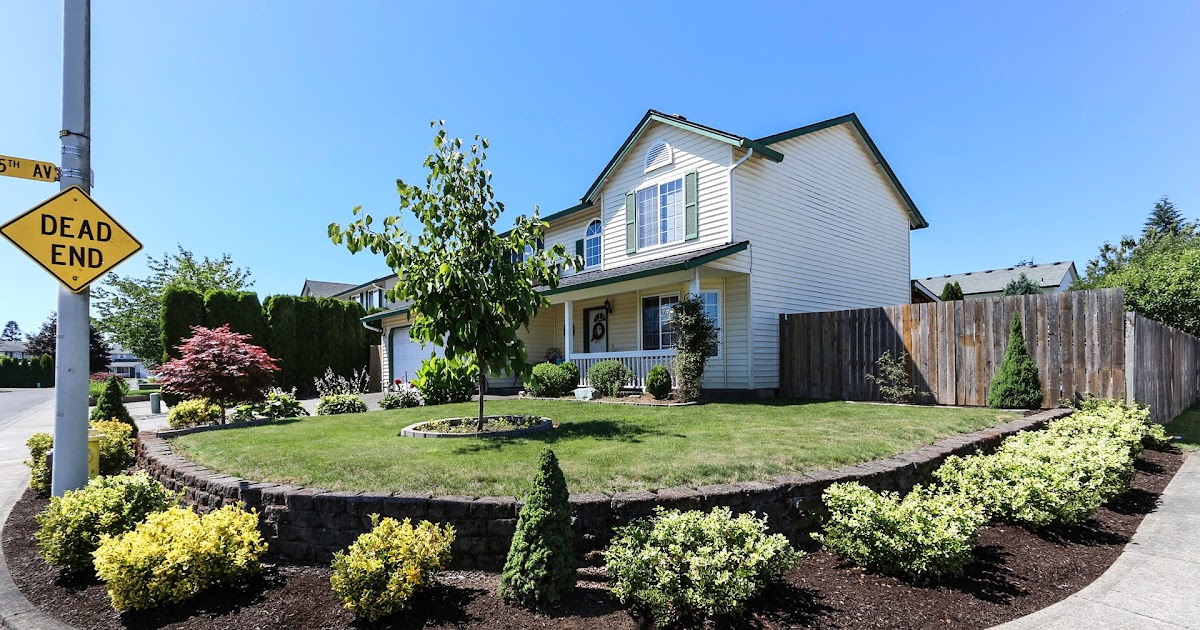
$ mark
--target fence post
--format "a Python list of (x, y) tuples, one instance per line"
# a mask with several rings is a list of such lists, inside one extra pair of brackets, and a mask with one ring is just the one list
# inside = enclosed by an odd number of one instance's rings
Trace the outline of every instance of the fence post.
[(1125, 403), (1132, 404), (1136, 402), (1136, 388), (1138, 373), (1138, 347), (1136, 341), (1136, 313), (1126, 312), (1124, 319), (1125, 365)]

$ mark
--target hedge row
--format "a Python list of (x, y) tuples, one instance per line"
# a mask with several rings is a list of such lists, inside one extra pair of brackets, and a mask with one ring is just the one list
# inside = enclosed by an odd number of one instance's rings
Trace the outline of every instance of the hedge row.
[(0, 387), (54, 387), (55, 372), (53, 357), (47, 354), (43, 354), (39, 357), (20, 359), (5, 357), (0, 357)]
[(190, 327), (197, 325), (213, 328), (228, 324), (234, 332), (251, 335), (253, 343), (264, 347), (281, 366), (275, 384), (285, 390), (295, 387), (305, 392), (313, 391), (313, 378), (321, 376), (328, 367), (340, 375), (349, 377), (355, 369), (366, 369), (369, 345), (379, 342), (359, 321), (366, 313), (360, 304), (342, 300), (281, 295), (267, 297), (260, 306), (256, 293), (212, 290), (203, 295), (193, 289), (169, 287), (165, 293), (162, 313), (166, 359), (177, 358), (177, 346), (190, 335)]

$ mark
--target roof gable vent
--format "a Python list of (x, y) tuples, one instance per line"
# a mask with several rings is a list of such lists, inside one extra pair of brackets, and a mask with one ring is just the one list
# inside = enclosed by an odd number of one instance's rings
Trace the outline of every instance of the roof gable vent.
[(658, 141), (651, 146), (646, 152), (644, 162), (644, 172), (649, 172), (658, 168), (671, 164), (673, 161), (673, 154), (672, 149), (668, 142), (664, 141)]

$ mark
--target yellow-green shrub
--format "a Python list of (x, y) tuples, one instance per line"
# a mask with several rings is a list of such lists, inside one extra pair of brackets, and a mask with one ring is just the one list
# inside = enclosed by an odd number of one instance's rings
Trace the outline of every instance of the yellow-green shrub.
[[(73, 571), (91, 570), (92, 566), (92, 552), (96, 550), (102, 536), (116, 536), (130, 531), (150, 514), (167, 510), (177, 501), (178, 495), (167, 490), (143, 471), (132, 475), (96, 476), (82, 489), (66, 492), (62, 497), (52, 497), (46, 509), (36, 517), (39, 527), (35, 535), (43, 558), (50, 564), (61, 566)], [(122, 432), (127, 435), (124, 422), (116, 421)]]
[(234, 584), (257, 574), (261, 568), (259, 558), (267, 547), (257, 528), (258, 518), (256, 511), (244, 511), (237, 506), (229, 505), (203, 516), (185, 508), (176, 508), (153, 514), (133, 530), (118, 537), (104, 536), (94, 554), (94, 563), (97, 575), (105, 583), (112, 605), (119, 610), (142, 609), (183, 601), (216, 584)]
[(334, 594), (343, 600), (345, 608), (359, 616), (372, 621), (395, 614), (407, 608), (414, 595), (432, 582), (436, 575), (450, 559), (450, 549), (455, 533), (452, 526), (440, 527), (425, 520), (415, 527), (408, 518), (401, 522), (372, 515), (373, 530), (363, 534), (344, 552), (336, 552), (332, 565), (331, 585)]
[(23, 461), (31, 470), (30, 488), (40, 495), (49, 494), (51, 487), (51, 468), (46, 458), (47, 452), (53, 447), (53, 435), (46, 433), (36, 433), (27, 440), (26, 445), (30, 450), (30, 459)]
[(135, 439), (130, 435), (129, 425), (119, 419), (105, 421), (98, 420), (89, 422), (89, 428), (99, 433), (100, 475), (111, 475), (119, 473), (124, 470), (133, 462), (135, 455)]
[(168, 423), (171, 428), (176, 429), (218, 422), (222, 416), (222, 407), (204, 398), (199, 398), (182, 401), (171, 407), (168, 413)]

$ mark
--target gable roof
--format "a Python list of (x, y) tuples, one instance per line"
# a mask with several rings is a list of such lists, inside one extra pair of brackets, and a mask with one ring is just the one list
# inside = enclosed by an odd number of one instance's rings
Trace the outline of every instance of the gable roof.
[(0, 352), (15, 352), (24, 353), (26, 349), (26, 345), (24, 342), (16, 341), (0, 340)]
[(356, 286), (348, 283), (329, 282), (306, 279), (302, 288), (301, 294), (303, 295), (306, 291), (311, 295), (315, 297), (331, 297), (350, 288)]
[(773, 144), (837, 126), (847, 124), (851, 126), (860, 141), (875, 160), (890, 184), (909, 212), (912, 229), (920, 229), (930, 226), (907, 192), (855, 113), (848, 114), (758, 139), (757, 142), (767, 145)]
[(1008, 283), (1019, 278), (1020, 274), (1024, 273), (1032, 280), (1045, 289), (1058, 287), (1068, 275), (1078, 278), (1073, 261), (1059, 261), (1028, 266), (979, 271), (923, 278), (918, 280), (933, 293), (940, 295), (946, 284), (958, 282), (965, 295), (1002, 292)]

